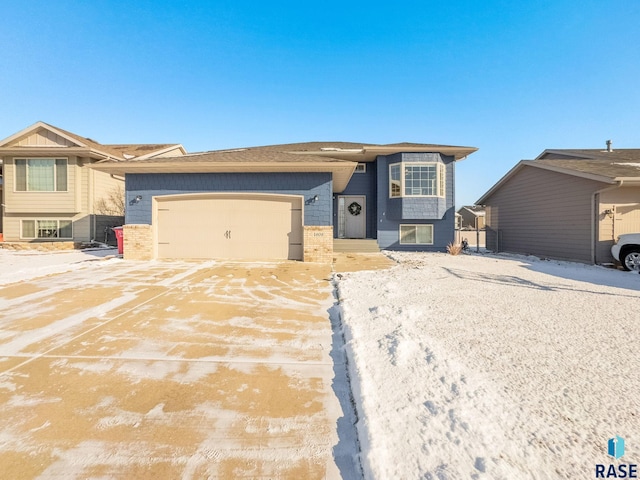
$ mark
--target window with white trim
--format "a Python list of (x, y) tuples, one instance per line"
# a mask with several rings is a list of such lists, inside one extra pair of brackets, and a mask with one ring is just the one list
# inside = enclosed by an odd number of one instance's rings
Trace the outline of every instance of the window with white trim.
[(433, 225), (428, 224), (414, 225), (408, 225), (400, 225), (400, 244), (414, 244), (433, 245)]
[(445, 197), (446, 168), (444, 164), (438, 163), (427, 163), (402, 162), (389, 165), (389, 195), (391, 198), (398, 197)]
[(21, 220), (21, 238), (26, 239), (46, 239), (50, 238), (69, 239), (73, 239), (72, 220), (66, 220), (50, 219), (42, 220), (29, 220)]
[(366, 173), (366, 163), (358, 163), (355, 168), (354, 173)]
[(68, 171), (67, 159), (41, 158), (20, 158), (15, 160), (15, 191), (19, 192), (23, 191), (36, 192), (48, 192), (67, 191), (67, 169)]

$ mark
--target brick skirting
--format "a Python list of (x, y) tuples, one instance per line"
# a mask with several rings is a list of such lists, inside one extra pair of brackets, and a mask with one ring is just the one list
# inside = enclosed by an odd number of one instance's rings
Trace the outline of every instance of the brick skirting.
[[(331, 263), (333, 259), (333, 226), (304, 226), (303, 250), (303, 261), (307, 262), (324, 263)], [(153, 246), (152, 229), (151, 225), (141, 224), (128, 224), (124, 226), (124, 250), (123, 255), (125, 260), (151, 260), (153, 257)]]
[(126, 260), (149, 260), (153, 259), (153, 243), (152, 226), (145, 224), (127, 224), (123, 226), (124, 243), (123, 246), (123, 258)]
[(333, 226), (304, 226), (303, 247), (303, 262), (330, 263), (333, 261)]

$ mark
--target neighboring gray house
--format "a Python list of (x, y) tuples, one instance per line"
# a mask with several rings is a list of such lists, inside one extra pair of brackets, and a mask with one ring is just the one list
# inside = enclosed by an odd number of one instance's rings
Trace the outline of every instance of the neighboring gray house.
[(591, 263), (612, 263), (610, 247), (620, 233), (640, 232), (640, 149), (628, 149), (612, 150), (609, 143), (607, 150), (546, 150), (533, 161), (521, 161), (475, 203), (486, 207), (487, 248), (492, 250), (526, 254)]
[(94, 170), (126, 178), (125, 258), (284, 258), (311, 261), (331, 261), (334, 238), (355, 239), (374, 239), (382, 249), (425, 251), (443, 251), (454, 238), (454, 174), (455, 162), (475, 152), (477, 148), (407, 143), (383, 145), (340, 142), (313, 142), (206, 152), (171, 158), (158, 158), (127, 161), (107, 160), (91, 166)]

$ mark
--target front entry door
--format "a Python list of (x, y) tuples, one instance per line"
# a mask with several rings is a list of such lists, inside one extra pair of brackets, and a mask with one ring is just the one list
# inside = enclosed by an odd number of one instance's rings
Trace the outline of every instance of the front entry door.
[(339, 238), (366, 238), (366, 196), (339, 196), (339, 203), (340, 215), (344, 221), (340, 222), (342, 232), (339, 232)]

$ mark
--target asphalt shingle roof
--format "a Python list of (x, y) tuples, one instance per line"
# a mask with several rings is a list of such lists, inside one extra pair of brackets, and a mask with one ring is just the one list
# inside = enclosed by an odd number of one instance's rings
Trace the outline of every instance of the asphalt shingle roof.
[(84, 137), (60, 128), (41, 122), (46, 125), (47, 125), (56, 130), (59, 131), (92, 149), (118, 157), (119, 160), (125, 160), (124, 155), (142, 156), (154, 151), (161, 150), (177, 144), (102, 144), (90, 138)]
[(247, 163), (292, 162), (300, 163), (321, 162), (344, 162), (345, 160), (317, 155), (309, 154), (302, 154), (266, 148), (249, 148), (245, 149), (215, 151), (189, 154), (177, 157), (163, 157), (139, 160), (131, 160), (137, 164), (148, 163), (172, 163), (178, 161), (182, 163), (219, 162)]
[(534, 162), (545, 165), (553, 166), (584, 173), (598, 175), (609, 178), (630, 177), (640, 177), (640, 149), (623, 149), (610, 151), (581, 149), (582, 150), (548, 150), (539, 156)]
[(236, 162), (240, 163), (285, 162), (307, 163), (312, 162), (329, 162), (360, 161), (352, 155), (369, 149), (382, 148), (396, 148), (408, 149), (415, 148), (419, 151), (429, 150), (438, 151), (443, 148), (466, 149), (476, 151), (470, 147), (454, 147), (439, 145), (411, 143), (381, 144), (372, 144), (349, 142), (306, 142), (286, 144), (241, 148), (193, 153), (177, 157), (165, 157), (130, 161), (137, 163), (169, 163), (177, 161), (182, 163), (195, 162)]

